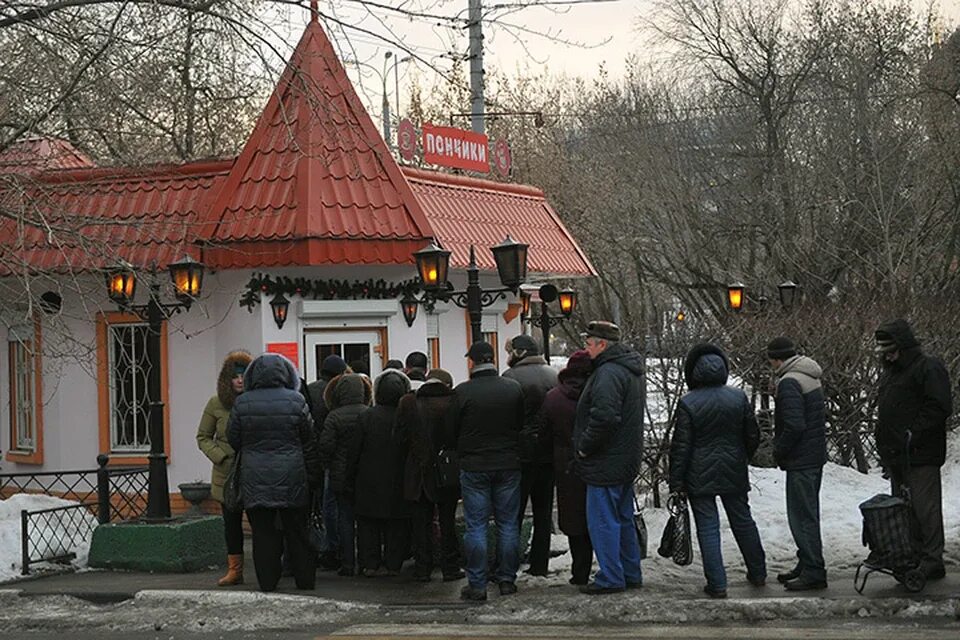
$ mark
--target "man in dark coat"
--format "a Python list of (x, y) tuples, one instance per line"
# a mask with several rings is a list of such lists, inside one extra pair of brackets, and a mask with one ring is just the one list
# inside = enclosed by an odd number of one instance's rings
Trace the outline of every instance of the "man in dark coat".
[(425, 353), (418, 351), (412, 351), (405, 359), (404, 373), (407, 375), (411, 382), (411, 389), (415, 391), (422, 385), (426, 378), (428, 363), (428, 359)]
[(231, 447), (241, 455), (240, 472), (241, 495), (253, 535), (253, 559), (259, 585), (262, 591), (274, 591), (281, 575), (281, 555), (284, 549), (289, 553), (297, 588), (313, 590), (315, 582), (315, 553), (308, 535), (309, 491), (320, 483), (318, 460), (311, 417), (304, 398), (298, 391), (299, 379), (292, 363), (281, 355), (267, 353), (254, 359), (244, 373), (244, 393), (236, 399), (227, 425), (227, 436)]
[(409, 532), (410, 506), (404, 499), (403, 483), (407, 449), (397, 426), (397, 406), (402, 397), (410, 391), (410, 381), (402, 371), (390, 369), (383, 372), (376, 378), (373, 388), (375, 405), (364, 411), (358, 418), (359, 434), (358, 447), (347, 465), (356, 471), (348, 472), (348, 477), (355, 477), (355, 507), (359, 560), (364, 576), (397, 575), (409, 550)]
[(942, 579), (946, 574), (943, 561), (944, 533), (940, 468), (946, 461), (946, 422), (952, 411), (951, 387), (948, 372), (940, 359), (924, 354), (909, 324), (905, 320), (899, 319), (881, 325), (875, 334), (877, 350), (881, 355), (883, 370), (879, 382), (876, 440), (881, 463), (890, 478), (894, 495), (899, 495), (904, 488), (909, 491), (919, 528), (918, 546), (922, 553), (921, 567), (928, 580)]
[(551, 449), (552, 441), (547, 441), (544, 446), (538, 441), (536, 419), (547, 393), (557, 385), (557, 371), (549, 365), (541, 354), (539, 344), (529, 335), (520, 335), (513, 338), (507, 346), (510, 369), (504, 373), (503, 377), (515, 380), (521, 385), (524, 394), (525, 418), (520, 444), (520, 453), (522, 466), (519, 526), (522, 526), (528, 499), (532, 501), (533, 519), (533, 531), (529, 559), (529, 575), (547, 576), (552, 524), (554, 473)]
[(577, 403), (592, 371), (592, 361), (587, 351), (580, 350), (571, 355), (566, 367), (559, 373), (558, 385), (547, 393), (537, 420), (539, 438), (553, 453), (553, 465), (556, 475), (557, 505), (559, 529), (567, 536), (572, 559), (570, 584), (584, 585), (588, 583), (592, 562), (593, 550), (588, 532), (586, 514), (586, 486), (572, 469), (574, 458), (573, 437)]
[[(322, 493), (320, 497), (324, 535), (323, 543), (318, 562), (324, 569), (337, 569), (340, 565), (340, 552), (339, 529), (337, 521), (337, 507), (333, 491), (330, 485), (329, 471), (324, 472)], [(346, 362), (339, 355), (329, 355), (322, 361), (320, 374), (318, 379), (308, 384), (306, 388), (318, 443), (329, 409), (324, 400), (324, 392), (327, 385), (332, 379), (344, 373), (347, 368)]]
[(329, 410), (318, 444), (319, 455), (328, 479), (326, 485), (334, 497), (336, 538), (338, 546), (333, 549), (335, 554), (327, 566), (335, 559), (339, 567), (338, 573), (342, 576), (353, 576), (356, 570), (354, 496), (355, 479), (350, 475), (350, 463), (359, 445), (360, 434), (359, 417), (372, 402), (372, 391), (369, 379), (358, 374), (345, 373), (332, 379), (325, 387), (323, 401)]
[(518, 523), (520, 488), (519, 436), (524, 420), (524, 401), (522, 387), (515, 381), (501, 377), (494, 362), (493, 348), (487, 342), (477, 342), (471, 346), (467, 355), (471, 366), (471, 379), (456, 386), (455, 420), (466, 531), (464, 537), (468, 584), (461, 591), (461, 599), (476, 601), (487, 600), (487, 524), (492, 510), (496, 522), (497, 536), (497, 565), (495, 578), (502, 596), (516, 593), (516, 575), (519, 563), (519, 534)]
[(620, 342), (620, 330), (617, 325), (604, 321), (589, 322), (585, 336), (585, 348), (593, 359), (594, 371), (583, 391), (577, 406), (574, 439), (577, 472), (587, 486), (587, 518), (590, 537), (600, 567), (592, 582), (580, 587), (581, 592), (592, 595), (618, 592), (642, 585), (639, 545), (633, 519), (633, 483), (639, 471), (642, 450), (643, 404), (641, 382), (644, 365), (641, 355)]
[(455, 397), (450, 374), (442, 369), (433, 369), (427, 374), (425, 382), (413, 393), (405, 395), (398, 406), (398, 424), (409, 447), (404, 474), (404, 498), (413, 505), (413, 528), (415, 556), (414, 579), (423, 582), (429, 582), (433, 567), (433, 518), (435, 506), (439, 512), (442, 574), (444, 582), (462, 579), (465, 575), (460, 568), (460, 553), (455, 526), (455, 515), (459, 494), (459, 483), (442, 487), (438, 481), (436, 463), (441, 450), (456, 451), (452, 409)]
[(778, 464), (786, 473), (786, 507), (789, 526), (797, 548), (798, 564), (789, 572), (778, 574), (777, 579), (789, 590), (796, 591), (827, 588), (826, 573), (822, 550), (819, 497), (822, 479), (823, 467), (826, 462), (825, 407), (824, 394), (820, 380), (822, 372), (821, 367), (811, 358), (797, 354), (793, 343), (787, 337), (777, 337), (767, 346), (767, 355), (776, 378), (774, 456)]
[(669, 483), (671, 492), (687, 494), (693, 512), (706, 580), (705, 593), (714, 598), (726, 598), (727, 579), (720, 546), (719, 517), (716, 500), (720, 496), (730, 525), (747, 566), (748, 581), (755, 586), (764, 586), (766, 578), (765, 557), (758, 530), (749, 508), (748, 495), (749, 490), (748, 461), (759, 446), (759, 429), (749, 400), (742, 390), (727, 385), (728, 361), (722, 350), (710, 343), (693, 346), (685, 361), (684, 370), (688, 391), (681, 399), (675, 413), (669, 460)]

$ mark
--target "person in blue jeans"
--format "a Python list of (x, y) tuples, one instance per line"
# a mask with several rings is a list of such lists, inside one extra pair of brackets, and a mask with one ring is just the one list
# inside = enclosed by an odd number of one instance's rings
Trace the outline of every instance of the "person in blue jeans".
[(575, 471), (586, 485), (586, 509), (588, 530), (599, 568), (592, 582), (580, 587), (582, 593), (590, 595), (608, 594), (642, 586), (639, 545), (633, 519), (633, 483), (639, 471), (642, 449), (643, 406), (641, 384), (644, 363), (640, 354), (620, 342), (620, 330), (617, 325), (604, 321), (589, 322), (585, 335), (585, 349), (592, 359), (594, 370), (583, 390), (577, 405), (574, 428)]
[(518, 521), (520, 504), (520, 478), (519, 439), (525, 416), (523, 389), (516, 381), (501, 377), (494, 362), (493, 347), (486, 342), (476, 342), (469, 349), (470, 379), (456, 387), (453, 408), (466, 532), (464, 538), (467, 585), (461, 590), (461, 600), (482, 601), (487, 599), (487, 551), (486, 534), (489, 517), (493, 513), (497, 534), (497, 563), (494, 577), (502, 596), (517, 593), (515, 582), (520, 558)]
[(721, 550), (717, 498), (720, 498), (747, 568), (747, 579), (754, 586), (763, 587), (766, 580), (765, 556), (758, 530), (751, 514), (748, 499), (749, 486), (748, 461), (759, 446), (759, 429), (750, 403), (743, 391), (727, 385), (728, 361), (722, 350), (712, 344), (700, 344), (692, 348), (685, 360), (684, 373), (689, 392), (682, 397), (675, 412), (669, 459), (669, 482), (671, 493), (688, 495), (696, 526), (706, 584), (703, 591), (712, 598), (726, 598), (727, 578)]

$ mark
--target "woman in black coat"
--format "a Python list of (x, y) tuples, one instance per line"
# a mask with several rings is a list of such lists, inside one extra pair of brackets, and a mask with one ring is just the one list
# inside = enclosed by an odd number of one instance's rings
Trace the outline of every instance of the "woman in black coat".
[(398, 423), (403, 439), (409, 446), (404, 472), (404, 498), (411, 503), (416, 567), (414, 573), (415, 580), (428, 583), (433, 569), (433, 519), (435, 508), (439, 507), (440, 516), (441, 562), (444, 582), (462, 578), (459, 545), (455, 529), (455, 512), (459, 494), (459, 485), (439, 486), (436, 465), (439, 452), (444, 449), (455, 451), (454, 416), (451, 410), (455, 401), (451, 374), (441, 369), (434, 369), (427, 374), (426, 381), (414, 392), (406, 395), (401, 399), (398, 410)]
[(315, 585), (315, 551), (308, 535), (309, 502), (310, 490), (320, 485), (320, 465), (314, 441), (312, 418), (303, 396), (298, 392), (299, 378), (292, 363), (281, 355), (263, 354), (252, 361), (244, 373), (244, 393), (236, 399), (227, 425), (227, 437), (232, 448), (240, 454), (240, 485), (242, 500), (253, 534), (253, 559), (259, 586), (262, 591), (274, 591), (281, 575), (281, 556), (285, 546), (290, 556), (297, 588), (313, 589)]
[(410, 391), (410, 380), (403, 372), (389, 369), (376, 378), (373, 389), (375, 406), (367, 409), (357, 418), (360, 434), (356, 453), (347, 476), (355, 478), (355, 500), (354, 511), (357, 523), (359, 561), (365, 576), (384, 575), (397, 575), (409, 550), (409, 504), (404, 500), (403, 479), (407, 451), (397, 425), (397, 406), (402, 397)]
[(553, 451), (553, 463), (556, 474), (558, 521), (561, 531), (567, 536), (572, 559), (572, 576), (568, 582), (577, 585), (586, 585), (589, 581), (593, 551), (587, 527), (586, 512), (586, 485), (572, 469), (574, 457), (573, 435), (577, 404), (592, 369), (592, 361), (587, 351), (581, 350), (571, 355), (566, 367), (559, 373), (559, 384), (547, 393), (538, 417), (538, 437), (545, 449)]
[(764, 586), (766, 577), (765, 556), (757, 527), (751, 514), (748, 499), (749, 486), (748, 461), (759, 445), (759, 430), (750, 402), (742, 390), (727, 385), (728, 363), (724, 352), (710, 343), (694, 346), (686, 358), (684, 372), (689, 392), (681, 398), (675, 413), (669, 460), (670, 468), (669, 483), (671, 492), (687, 494), (694, 517), (706, 580), (705, 593), (714, 598), (726, 598), (727, 578), (721, 552), (717, 496), (721, 499), (730, 525), (747, 567), (747, 580), (755, 586)]

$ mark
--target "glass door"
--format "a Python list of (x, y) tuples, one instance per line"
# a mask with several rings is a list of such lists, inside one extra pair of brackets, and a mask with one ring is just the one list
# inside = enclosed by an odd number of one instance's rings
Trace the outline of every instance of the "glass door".
[(354, 369), (363, 369), (372, 379), (382, 371), (381, 348), (381, 333), (376, 330), (325, 330), (309, 330), (304, 333), (305, 377), (308, 383), (318, 379), (323, 360), (330, 355), (339, 355)]

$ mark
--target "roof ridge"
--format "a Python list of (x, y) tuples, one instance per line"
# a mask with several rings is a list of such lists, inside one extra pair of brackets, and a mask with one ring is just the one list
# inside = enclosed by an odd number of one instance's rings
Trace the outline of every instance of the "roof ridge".
[(407, 178), (443, 184), (481, 189), (498, 192), (502, 192), (542, 199), (546, 197), (544, 191), (536, 186), (514, 183), (499, 182), (487, 179), (446, 173), (408, 166), (402, 166), (401, 170)]
[(224, 173), (230, 169), (235, 161), (234, 157), (214, 160), (206, 159), (179, 164), (169, 163), (160, 163), (135, 167), (124, 167), (120, 166), (45, 170), (36, 174), (31, 179), (48, 184), (80, 182), (114, 182), (131, 181), (151, 177), (168, 177), (172, 179)]

